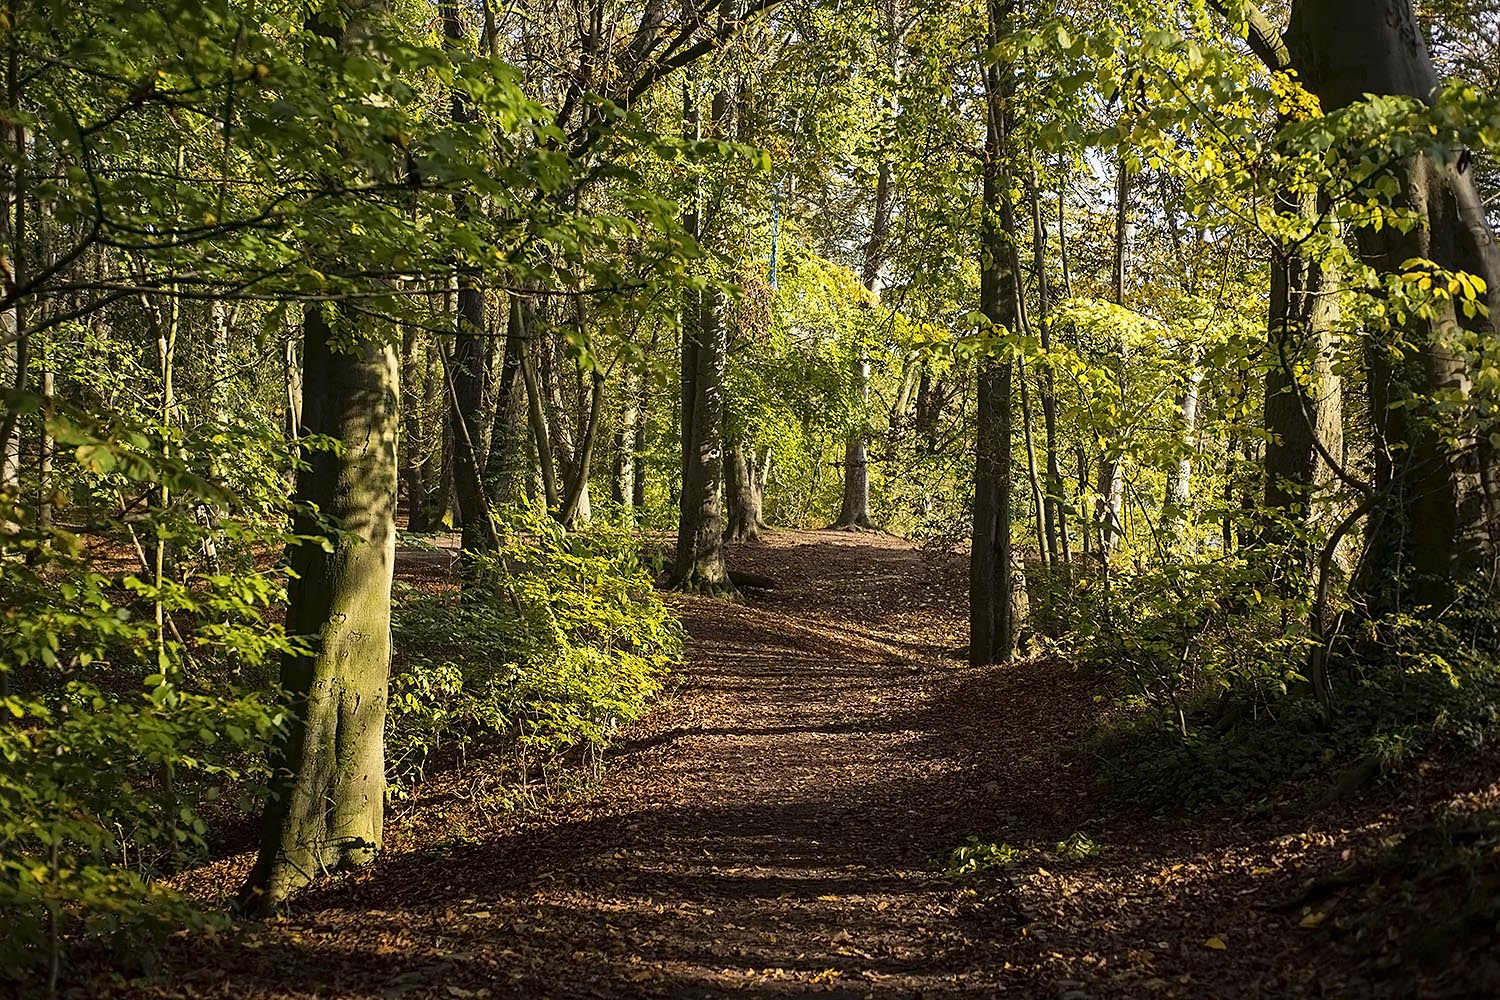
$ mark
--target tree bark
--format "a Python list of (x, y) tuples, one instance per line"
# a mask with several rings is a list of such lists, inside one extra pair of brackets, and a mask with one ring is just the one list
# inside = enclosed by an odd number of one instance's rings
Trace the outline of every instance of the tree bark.
[[(488, 424), (484, 418), (486, 359), (485, 295), (477, 268), (469, 265), (458, 265), (457, 311), (454, 344), (447, 371), (450, 390), (450, 418), (456, 450), (453, 466), (455, 495), (462, 524), (462, 549), (467, 553), (493, 552), (498, 546), (498, 538), (482, 479), (487, 457)], [(443, 0), (439, 7), (446, 43), (451, 48), (460, 48), (464, 41), (463, 25), (456, 0)], [(450, 119), (458, 129), (472, 125), (476, 119), (467, 94), (457, 86), (450, 92)], [(462, 221), (473, 216), (468, 194), (456, 189), (452, 196), (455, 216)]]
[(639, 416), (640, 376), (634, 369), (629, 369), (622, 385), (619, 421), (614, 438), (613, 452), (614, 456), (611, 483), (611, 499), (621, 512), (621, 516), (628, 522), (633, 520), (633, 511), (635, 460), (633, 453)]
[(1199, 392), (1203, 374), (1196, 349), (1192, 349), (1187, 360), (1187, 374), (1177, 408), (1177, 430), (1180, 453), (1169, 469), (1163, 504), (1161, 523), (1169, 538), (1185, 519), (1191, 494), (1192, 462), (1191, 455), (1195, 440), (1199, 401)]
[(588, 416), (574, 464), (573, 477), (558, 515), (559, 521), (570, 526), (577, 520), (587, 521), (587, 515), (583, 513), (588, 491), (594, 447), (598, 432), (603, 403), (604, 375), (597, 371), (592, 374)]
[(1053, 371), (1051, 365), (1051, 325), (1049, 319), (1051, 296), (1046, 264), (1046, 229), (1043, 221), (1039, 184), (1033, 167), (1030, 195), (1033, 226), (1033, 262), (1037, 283), (1036, 325), (1042, 352), (1047, 359), (1038, 374), (1040, 403), (1043, 417), (1045, 460), (1045, 481), (1044, 530), (1048, 557), (1053, 566), (1062, 563), (1066, 568), (1071, 559), (1066, 517), (1063, 507), (1063, 487), (1057, 443), (1057, 410)]
[(430, 505), (427, 490), (427, 466), (434, 461), (433, 450), (427, 440), (424, 426), (423, 387), (425, 371), (425, 348), (417, 325), (409, 323), (402, 327), (401, 380), (402, 399), (408, 400), (402, 411), (401, 464), (400, 478), (407, 496), (407, 529), (414, 533), (428, 533), (435, 528), (429, 519)]
[[(390, 658), (390, 596), (394, 565), (399, 409), (398, 367), (394, 349), (374, 339), (339, 337), (321, 305), (305, 308), (305, 433), (328, 435), (343, 444), (340, 453), (319, 450), (304, 456), (308, 466), (298, 473), (297, 498), (333, 520), (339, 530), (327, 536), (328, 551), (308, 543), (289, 549), (288, 633), (309, 638), (311, 652), (284, 658), (281, 681), (290, 702), (290, 723), (275, 748), (259, 856), (239, 899), (245, 908), (262, 913), (276, 906), (294, 889), (322, 873), (366, 863), (381, 846), (384, 796), (384, 726)], [(324, 522), (301, 506), (293, 530), (300, 535), (324, 535)]]
[(517, 314), (523, 328), (523, 344), (520, 367), (526, 393), (528, 421), (544, 503), (549, 510), (555, 508), (559, 502), (550, 433), (534, 359), (540, 346), (530, 342), (525, 333), (528, 313), (523, 301)]
[(732, 591), (723, 548), (724, 527), (721, 501), (724, 473), (722, 430), (724, 401), (723, 391), (727, 346), (722, 290), (712, 286), (702, 293), (702, 306), (684, 331), (683, 362), (682, 485), (677, 553), (670, 584), (677, 589), (711, 592)]
[[(669, 584), (676, 589), (709, 592), (732, 592), (723, 546), (724, 531), (721, 498), (724, 474), (723, 433), (725, 368), (727, 359), (727, 329), (724, 319), (724, 292), (714, 285), (700, 293), (684, 296), (681, 371), (681, 482), (677, 547)], [(684, 219), (684, 227), (695, 241), (701, 238), (701, 181), (692, 192), (692, 203)], [(693, 94), (684, 83), (684, 133), (695, 138), (701, 138), (700, 120)]]
[[(870, 513), (868, 402), (870, 391), (871, 361), (863, 337), (854, 368), (856, 390), (860, 397), (860, 423), (850, 434), (846, 442), (844, 465), (844, 486), (839, 516), (832, 528), (874, 528)], [(870, 234), (865, 246), (861, 270), (862, 285), (871, 293), (878, 311), (881, 297), (881, 271), (887, 260), (894, 201), (894, 177), (892, 161), (883, 155), (877, 170)], [(886, 2), (887, 57), (896, 83), (900, 81), (900, 33), (897, 3)], [(879, 322), (872, 312), (871, 321)]]
[[(1123, 538), (1124, 482), (1124, 440), (1101, 456), (1098, 486), (1097, 523), (1100, 558), (1107, 561)], [(1114, 298), (1117, 305), (1125, 307), (1134, 233), (1130, 215), (1130, 176), (1122, 153), (1118, 166), (1116, 196), (1116, 220), (1114, 264)], [(1118, 361), (1118, 384), (1122, 402), (1126, 399), (1129, 358), (1129, 345), (1122, 333)]]
[(514, 504), (523, 496), (526, 471), (528, 465), (526, 444), (527, 414), (524, 381), (521, 370), (526, 345), (526, 331), (521, 312), (525, 304), (518, 293), (507, 295), (507, 318), (505, 338), (493, 394), (493, 421), (484, 479), (486, 492), (491, 502), (500, 505)]
[[(27, 281), (28, 205), (28, 147), (26, 129), (16, 114), (7, 125), (3, 139), (14, 146), (12, 166), (0, 186), (0, 224), (4, 227), (0, 266), (4, 295), (8, 298)], [(31, 341), (25, 297), (17, 297), (0, 316), (0, 340), (4, 341), (0, 363), (5, 386), (22, 393), (28, 391)], [(0, 491), (20, 492), (22, 430), (19, 410), (8, 407), (0, 410)], [(13, 42), (9, 47), (6, 75), (6, 101), (9, 108), (18, 107), (20, 99), (17, 47)]]
[(1052, 565), (1046, 529), (1046, 503), (1038, 466), (1032, 424), (1030, 396), (1024, 360), (1018, 359), (1016, 376), (1019, 384), (1023, 434), (1027, 465), (1027, 475), (1032, 497), (1035, 530), (1037, 535), (1039, 558), (1044, 565)]
[[(970, 664), (977, 665), (1004, 662), (1016, 654), (1020, 624), (1015, 613), (1011, 512), (1012, 474), (1012, 364), (1008, 357), (985, 356), (979, 361), (975, 483), (970, 574)], [(986, 144), (982, 173), (981, 264), (979, 309), (993, 333), (1015, 331), (1020, 319), (1018, 283), (1013, 269), (1015, 228), (1005, 159), (1009, 153), (1006, 99), (1009, 92), (1009, 68), (997, 62), (984, 67), (986, 102)], [(988, 45), (992, 50), (1001, 40), (1005, 15), (1003, 0), (988, 0)]]
[(761, 495), (757, 480), (757, 466), (753, 448), (743, 443), (739, 443), (727, 449), (726, 470), (726, 505), (727, 509), (726, 542), (753, 542), (759, 540), (762, 521)]
[[(1334, 477), (1327, 458), (1341, 454), (1343, 430), (1341, 377), (1336, 366), (1338, 348), (1334, 329), (1339, 317), (1339, 275), (1293, 246), (1282, 246), (1273, 251), (1268, 332), (1270, 355), (1265, 387), (1264, 419), (1266, 430), (1264, 502), (1271, 519), (1261, 537), (1275, 544), (1288, 544), (1317, 522), (1314, 498)], [(1311, 223), (1319, 214), (1317, 193), (1283, 196), (1283, 206)]]
[[(1495, 420), (1479, 413), (1467, 360), (1456, 345), (1462, 331), (1493, 340), (1500, 311), (1500, 252), (1472, 178), (1461, 163), (1417, 154), (1393, 168), (1401, 189), (1399, 202), (1426, 222), (1404, 233), (1393, 227), (1361, 230), (1358, 243), (1364, 260), (1379, 271), (1393, 274), (1408, 258), (1425, 258), (1448, 270), (1480, 275), (1488, 285), (1488, 317), (1464, 318), (1447, 302), (1432, 322), (1411, 317), (1407, 329), (1367, 337), (1366, 361), (1371, 385), (1371, 420), (1375, 441), (1375, 491), (1386, 498), (1369, 522), (1366, 556), (1358, 588), (1376, 609), (1447, 603), (1467, 585), (1493, 586), (1500, 552), (1500, 467), (1488, 439)], [(1297, 0), (1285, 38), (1293, 65), (1328, 112), (1349, 105), (1367, 93), (1429, 100), (1439, 81), (1409, 0)], [(1441, 416), (1421, 413), (1420, 400), (1443, 396), (1448, 410)]]

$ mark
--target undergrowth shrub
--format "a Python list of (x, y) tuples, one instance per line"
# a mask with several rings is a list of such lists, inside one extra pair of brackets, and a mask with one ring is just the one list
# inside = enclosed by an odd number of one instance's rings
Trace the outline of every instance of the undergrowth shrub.
[(0, 493), (0, 852), (0, 974), (39, 984), (58, 974), (65, 946), (107, 944), (135, 956), (138, 944), (175, 929), (202, 926), (213, 919), (160, 885), (159, 879), (208, 853), (206, 813), (233, 810), (232, 793), (264, 775), (264, 749), (282, 722), (268, 679), (276, 661), (293, 643), (264, 613), (285, 591), (279, 571), (256, 569), (250, 550), (283, 543), (255, 503), (189, 473), (184, 453), (208, 445), (169, 428), (138, 423), (105, 427), (79, 415), (50, 414), (47, 423), (60, 445), (74, 449), (77, 488), (139, 512), (127, 523), (52, 525), (14, 493)]
[[(1310, 623), (1311, 599), (1304, 593), (1269, 585), (1251, 564), (1226, 558), (1204, 563), (1174, 562), (1085, 582), (1093, 610), (1077, 615), (1086, 624), (1063, 638), (1062, 646), (1076, 661), (1112, 680), (1118, 693), (1113, 712), (1084, 750), (1101, 763), (1104, 783), (1122, 795), (1154, 808), (1198, 808), (1261, 794), (1290, 779), (1330, 779), (1333, 796), (1431, 749), (1478, 747), (1495, 733), (1500, 719), (1500, 676), (1495, 639), (1500, 612), (1480, 596), (1443, 610), (1422, 609), (1368, 619), (1346, 606), (1330, 608), (1324, 619), (1338, 625), (1317, 636)], [(1331, 692), (1329, 710), (1318, 703), (1307, 673), (1311, 653), (1325, 655)]]
[(511, 739), (530, 749), (555, 750), (581, 742), (604, 743), (616, 727), (640, 716), (682, 651), (683, 635), (678, 619), (653, 588), (650, 570), (630, 533), (600, 524), (581, 532), (569, 532), (543, 511), (527, 508), (503, 519), (500, 551), (472, 560), (462, 592), (433, 593), (399, 585), (393, 616), (398, 660), (392, 677), (387, 736), (389, 768), (394, 779), (418, 778), (430, 757), (441, 750), (461, 754), (477, 743)]

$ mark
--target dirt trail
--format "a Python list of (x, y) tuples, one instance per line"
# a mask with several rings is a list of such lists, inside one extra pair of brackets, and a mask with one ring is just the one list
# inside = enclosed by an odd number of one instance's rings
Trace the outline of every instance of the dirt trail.
[[(516, 817), (474, 822), (483, 780), (422, 805), (425, 835), (407, 835), (372, 869), (303, 894), (289, 917), (212, 948), (193, 942), (168, 960), (172, 986), (153, 995), (243, 997), (778, 997), (811, 994), (853, 998), (1192, 996), (1379, 995), (1380, 985), (1339, 972), (1340, 962), (1310, 960), (1324, 945), (1298, 930), (1297, 914), (1268, 913), (1265, 905), (1379, 825), (1306, 832), (1306, 819), (1245, 829), (1230, 817), (1175, 826), (1102, 811), (1084, 768), (1061, 753), (1098, 709), (1088, 682), (1056, 664), (972, 671), (953, 656), (965, 635), (961, 564), (880, 536), (786, 532), (735, 553), (737, 564), (775, 577), (782, 586), (738, 604), (687, 597), (679, 602), (692, 645), (673, 697), (610, 749), (599, 784), (577, 801)], [(1004, 872), (959, 882), (944, 874), (945, 857), (971, 834), (1021, 847), (1026, 857)], [(1051, 846), (1081, 829), (1106, 846), (1097, 858), (1070, 863)], [(429, 835), (446, 808), (460, 818), (445, 838)], [(1287, 847), (1290, 832), (1321, 839)]]

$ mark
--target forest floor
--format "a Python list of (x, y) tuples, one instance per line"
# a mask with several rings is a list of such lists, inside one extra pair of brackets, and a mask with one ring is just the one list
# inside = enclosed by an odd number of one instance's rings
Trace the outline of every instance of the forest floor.
[[(657, 998), (821, 996), (843, 998), (1051, 997), (1500, 996), (1500, 962), (1489, 927), (1419, 964), (1413, 943), (1468, 892), (1453, 870), (1417, 878), (1385, 865), (1395, 834), (1429, 829), (1438, 817), (1493, 809), (1500, 800), (1500, 758), (1493, 754), (1411, 771), (1330, 807), (1245, 808), (1163, 819), (1100, 795), (1094, 763), (1076, 748), (1111, 702), (1103, 682), (1048, 659), (978, 670), (961, 662), (966, 623), (963, 562), (882, 535), (777, 531), (763, 544), (735, 549), (733, 565), (775, 577), (780, 586), (737, 602), (677, 598), (690, 637), (689, 658), (666, 699), (599, 759), (549, 773), (541, 802), (517, 810), (514, 765), (472, 759), (463, 770), (431, 779), (392, 811), (390, 849), (373, 867), (305, 891), (287, 916), (218, 936), (177, 939), (150, 979), (117, 983), (113, 995), (168, 997), (628, 997)], [(962, 877), (948, 873), (951, 852), (972, 837), (1016, 849), (1009, 863)], [(229, 887), (248, 859), (242, 854), (203, 873)]]

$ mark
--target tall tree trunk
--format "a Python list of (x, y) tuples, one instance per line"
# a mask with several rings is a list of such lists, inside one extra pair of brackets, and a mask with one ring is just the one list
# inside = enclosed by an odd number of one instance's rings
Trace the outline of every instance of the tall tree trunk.
[(727, 347), (722, 290), (712, 286), (702, 293), (702, 306), (684, 331), (683, 359), (683, 459), (678, 546), (671, 582), (674, 588), (712, 592), (731, 590), (723, 547), (724, 530), (721, 497), (724, 475), (724, 457), (722, 435), (724, 400), (723, 390)]
[[(860, 398), (860, 423), (846, 439), (844, 466), (844, 485), (839, 516), (832, 527), (869, 528), (873, 526), (869, 512), (868, 417), (871, 365), (867, 348), (861, 346), (854, 364), (855, 386)], [(878, 303), (880, 295), (880, 270), (884, 265), (892, 211), (892, 169), (889, 161), (883, 161), (878, 169), (872, 229), (866, 245), (861, 277), (864, 285)], [(876, 311), (871, 311), (871, 322), (878, 322)]]
[(1188, 360), (1188, 370), (1183, 389), (1177, 404), (1177, 430), (1180, 455), (1169, 467), (1161, 519), (1162, 526), (1169, 537), (1185, 518), (1191, 494), (1192, 452), (1194, 446), (1199, 402), (1199, 391), (1203, 374), (1197, 350), (1193, 349)]
[(403, 454), (400, 477), (407, 495), (407, 527), (410, 532), (425, 533), (434, 530), (435, 524), (430, 520), (431, 506), (427, 491), (428, 479), (427, 467), (436, 460), (424, 426), (425, 347), (417, 324), (407, 323), (402, 327), (401, 382), (402, 398), (408, 401), (404, 407), (401, 445)]
[[(1021, 627), (1015, 612), (1011, 514), (1012, 472), (1012, 361), (988, 354), (979, 362), (975, 484), (970, 575), (970, 664), (979, 665), (1002, 662), (1015, 656)], [(991, 335), (1015, 331), (1020, 321), (1019, 288), (1013, 266), (1015, 229), (1006, 162), (1009, 150), (1006, 98), (1009, 92), (1009, 67), (997, 62), (984, 67), (987, 129), (982, 181), (981, 258), (979, 310), (990, 326)], [(1004, 0), (988, 0), (988, 45), (992, 50), (1001, 40), (1006, 14)]]
[[(395, 556), (395, 515), (398, 484), (399, 372), (397, 353), (388, 338), (358, 326), (350, 309), (321, 303), (303, 308), (304, 432), (329, 436), (342, 447), (308, 453), (297, 474), (295, 534), (305, 536), (327, 535), (323, 545), (295, 544), (289, 549), (287, 632), (308, 639), (309, 648), (283, 657), (281, 683), (288, 701), (289, 721), (275, 745), (258, 858), (237, 900), (243, 909), (264, 913), (319, 873), (367, 863), (382, 846), (385, 787), (384, 732), (391, 653), (390, 602)], [(367, 19), (384, 13), (384, 0), (371, 0), (350, 9), (343, 26), (314, 19), (316, 28), (346, 52), (366, 43)]]
[[(566, 499), (574, 483), (578, 481), (578, 468), (581, 455), (580, 442), (575, 440), (573, 428), (577, 410), (568, 406), (564, 398), (562, 386), (560, 345), (554, 342), (540, 345), (540, 384), (552, 437), (550, 443), (551, 460), (555, 466), (560, 496)], [(586, 524), (591, 519), (591, 506), (587, 482), (584, 477), (581, 492), (571, 516)]]
[(1040, 403), (1043, 417), (1046, 476), (1045, 484), (1044, 529), (1048, 558), (1053, 565), (1062, 564), (1066, 570), (1071, 558), (1066, 519), (1063, 507), (1063, 481), (1061, 476), (1057, 437), (1057, 408), (1051, 357), (1050, 288), (1046, 264), (1046, 230), (1042, 215), (1040, 188), (1033, 168), (1030, 189), (1030, 197), (1033, 228), (1033, 262), (1037, 283), (1036, 325), (1042, 352), (1046, 360), (1038, 374)]
[[(1098, 532), (1100, 557), (1106, 561), (1122, 539), (1124, 500), (1124, 429), (1119, 429), (1120, 438), (1101, 458), (1098, 492)], [(1133, 241), (1133, 226), (1130, 216), (1130, 176), (1122, 152), (1117, 173), (1115, 250), (1114, 257), (1114, 297), (1116, 305), (1125, 306)], [(1126, 402), (1129, 358), (1129, 345), (1122, 331), (1118, 361), (1118, 385), (1122, 403)]]
[[(394, 565), (399, 409), (398, 365), (394, 349), (377, 339), (337, 332), (322, 306), (306, 307), (304, 425), (306, 433), (327, 435), (343, 445), (340, 451), (317, 450), (305, 456), (307, 466), (298, 473), (297, 499), (335, 520), (339, 530), (327, 536), (327, 546), (296, 544), (289, 550), (288, 633), (310, 638), (309, 653), (288, 655), (282, 663), (282, 684), (290, 701), (290, 723), (275, 749), (259, 856), (241, 895), (242, 906), (263, 913), (316, 875), (368, 862), (381, 845), (385, 788), (384, 729), (390, 656), (390, 596)], [(323, 522), (300, 512), (293, 530), (300, 535), (321, 535)], [(349, 315), (339, 315), (337, 324), (353, 323)]]
[[(727, 329), (724, 319), (724, 292), (713, 285), (699, 294), (686, 294), (683, 309), (681, 380), (681, 486), (677, 548), (670, 583), (674, 588), (710, 592), (734, 591), (725, 562), (721, 497), (724, 474), (723, 433), (725, 368), (727, 359)], [(701, 181), (697, 184), (683, 226), (696, 241), (702, 237)], [(684, 82), (684, 133), (700, 139), (701, 131), (695, 99)]]
[(1036, 453), (1032, 424), (1030, 397), (1024, 359), (1018, 358), (1016, 375), (1020, 391), (1023, 434), (1027, 464), (1027, 474), (1033, 502), (1034, 523), (1038, 544), (1039, 558), (1044, 566), (1051, 566), (1051, 556), (1047, 541), (1045, 510), (1046, 506)]
[[(1400, 203), (1426, 222), (1405, 232), (1393, 227), (1360, 230), (1359, 243), (1363, 260), (1383, 273), (1399, 272), (1408, 258), (1423, 258), (1447, 269), (1480, 275), (1488, 286), (1486, 317), (1465, 318), (1449, 302), (1437, 303), (1434, 321), (1411, 318), (1407, 328), (1367, 338), (1366, 362), (1371, 383), (1371, 420), (1375, 441), (1375, 490), (1385, 499), (1369, 522), (1366, 559), (1360, 589), (1377, 608), (1446, 603), (1466, 584), (1493, 587), (1500, 550), (1500, 468), (1488, 438), (1496, 426), (1474, 401), (1472, 375), (1460, 344), (1463, 331), (1493, 341), (1500, 315), (1500, 250), (1471, 176), (1462, 163), (1417, 154), (1392, 169), (1400, 185)], [(1409, 0), (1296, 0), (1286, 40), (1292, 63), (1328, 112), (1360, 100), (1364, 94), (1403, 95), (1428, 101), (1439, 82)], [(1422, 399), (1444, 398), (1445, 414), (1423, 413)]]
[(765, 500), (773, 459), (773, 446), (767, 445), (757, 457), (752, 450), (752, 485), (755, 491), (755, 510), (759, 527), (763, 530), (768, 528), (764, 513), (765, 509)]
[[(477, 268), (467, 264), (458, 266), (457, 314), (453, 349), (447, 371), (450, 388), (450, 417), (456, 452), (453, 465), (455, 494), (462, 523), (462, 549), (471, 553), (492, 552), (498, 545), (497, 533), (482, 480), (487, 457), (488, 422), (484, 418), (486, 359), (485, 295)], [(443, 0), (439, 7), (445, 38), (450, 48), (461, 48), (464, 43), (463, 25), (456, 0)], [(468, 95), (457, 85), (450, 92), (450, 118), (455, 127), (462, 129), (474, 124), (475, 116)], [(473, 215), (468, 195), (461, 189), (452, 193), (455, 216), (462, 221)]]
[[(5, 245), (2, 253), (9, 258), (0, 262), (4, 293), (11, 304), (0, 316), (0, 365), (3, 369), (4, 386), (24, 393), (28, 390), (31, 340), (28, 324), (26, 296), (15, 295), (27, 282), (28, 254), (28, 143), (23, 118), (12, 114), (1, 140), (14, 146), (8, 175), (0, 183), (0, 225), (4, 226)], [(0, 491), (19, 492), (20, 484), (22, 431), (19, 409), (8, 407), (0, 409)], [(18, 75), (18, 46), (12, 42), (9, 47), (5, 86), (7, 107), (16, 108), (19, 104), (21, 82)]]
[[(844, 485), (839, 516), (833, 526), (839, 528), (873, 528), (870, 512), (868, 404), (870, 392), (871, 365), (868, 348), (862, 342), (854, 365), (855, 385), (860, 398), (860, 423), (850, 434), (846, 442), (844, 465)], [(881, 272), (889, 253), (889, 241), (894, 201), (894, 177), (892, 161), (884, 154), (878, 166), (870, 233), (865, 245), (861, 271), (861, 281), (873, 298), (875, 307), (879, 310), (881, 295)], [(887, 58), (897, 85), (901, 79), (899, 14), (896, 0), (888, 0), (884, 10), (887, 38)], [(880, 321), (872, 314), (872, 322)]]
[[(639, 401), (634, 430), (634, 438), (632, 447), (634, 468), (632, 476), (632, 505), (638, 519), (646, 507), (646, 485), (648, 430), (647, 418), (654, 390), (654, 380), (648, 375), (641, 380)], [(655, 357), (660, 341), (660, 326), (654, 328), (647, 352), (647, 357)]]
[(524, 481), (528, 464), (526, 443), (527, 415), (524, 382), (521, 371), (526, 344), (526, 331), (521, 311), (525, 306), (520, 295), (513, 293), (507, 296), (507, 317), (506, 332), (493, 394), (493, 420), (484, 479), (486, 492), (492, 504), (506, 505), (516, 503), (524, 493)]
[[(552, 441), (546, 413), (540, 381), (537, 376), (535, 359), (541, 348), (539, 343), (528, 341), (523, 348), (520, 368), (526, 392), (528, 421), (531, 432), (532, 446), (536, 462), (536, 470), (545, 504), (549, 510), (555, 508), (559, 502), (556, 474), (553, 459)], [(524, 323), (529, 314), (523, 303), (519, 315)]]
[(611, 483), (611, 499), (620, 509), (622, 517), (628, 522), (633, 520), (633, 509), (635, 461), (632, 452), (634, 447), (639, 413), (641, 375), (632, 368), (628, 370), (621, 389), (621, 399), (619, 421), (614, 438), (614, 456)]
[(592, 375), (588, 416), (575, 458), (573, 476), (558, 514), (558, 519), (568, 526), (578, 521), (587, 522), (589, 516), (585, 507), (587, 500), (594, 447), (598, 434), (603, 402), (604, 375), (596, 370)]
[(650, 398), (648, 393), (643, 392), (634, 430), (632, 460), (633, 464), (631, 504), (637, 519), (646, 507), (646, 486), (647, 432), (646, 411)]
[[(1316, 521), (1315, 498), (1334, 479), (1329, 460), (1342, 452), (1343, 421), (1341, 377), (1337, 368), (1338, 276), (1325, 264), (1319, 263), (1295, 246), (1281, 246), (1273, 251), (1268, 339), (1271, 356), (1266, 378), (1264, 419), (1266, 430), (1264, 504), (1272, 517), (1262, 538), (1279, 544), (1292, 542)], [(1283, 196), (1283, 208), (1300, 214), (1309, 226), (1319, 215), (1317, 193)]]
[[(56, 452), (56, 441), (43, 425), (41, 430), (38, 469), (38, 492), (37, 525), (44, 531), (51, 527), (54, 515), (56, 487), (54, 481), (54, 463)], [(41, 371), (41, 392), (44, 408), (50, 408), (54, 400), (56, 378), (49, 362)]]

